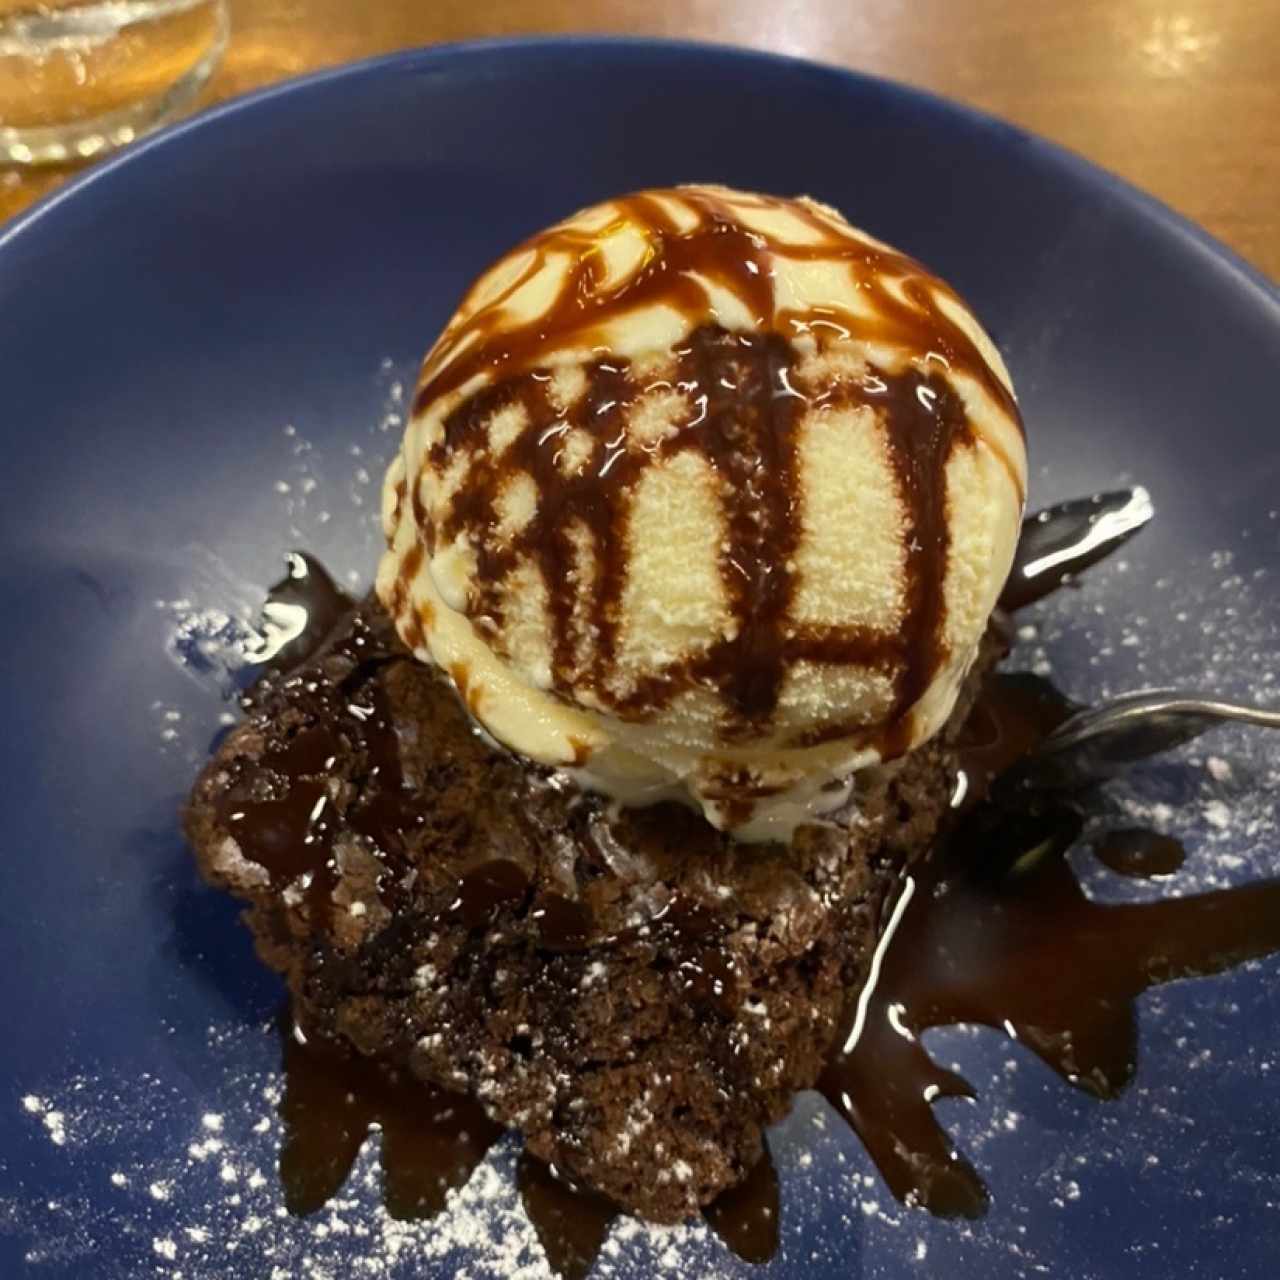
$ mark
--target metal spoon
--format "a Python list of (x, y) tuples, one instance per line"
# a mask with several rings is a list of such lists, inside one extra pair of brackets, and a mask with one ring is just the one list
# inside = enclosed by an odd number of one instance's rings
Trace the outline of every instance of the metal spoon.
[(1105, 558), (1130, 539), (1151, 520), (1155, 509), (1147, 489), (1139, 486), (1059, 503), (1028, 517), (1023, 523), (1014, 562), (999, 603), (1006, 612), (1024, 607), (1051, 593), (1075, 574)]
[(1216, 725), (1232, 720), (1280, 730), (1280, 712), (1226, 702), (1211, 696), (1172, 690), (1150, 690), (1123, 695), (1103, 704), (1071, 715), (1006, 776), (1008, 785), (1050, 790), (1077, 789), (1119, 773), (1135, 762), (1190, 741)]

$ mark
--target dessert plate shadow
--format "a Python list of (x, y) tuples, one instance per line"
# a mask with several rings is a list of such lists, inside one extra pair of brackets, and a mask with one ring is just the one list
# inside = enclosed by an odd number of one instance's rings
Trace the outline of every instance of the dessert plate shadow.
[[(178, 832), (178, 805), (232, 706), (231, 651), (290, 547), (309, 550), (354, 585), (369, 582), (379, 548), (378, 489), (422, 352), (475, 272), (511, 243), (573, 209), (623, 190), (697, 180), (818, 197), (925, 262), (971, 301), (1008, 358), (1028, 425), (1034, 505), (1140, 482), (1153, 494), (1158, 517), (1141, 539), (1083, 584), (1023, 613), (1017, 663), (1046, 672), (1080, 703), (1140, 685), (1181, 685), (1274, 706), (1280, 637), (1280, 452), (1271, 429), (1280, 356), (1280, 294), (1243, 262), (1161, 205), (1050, 143), (921, 92), (807, 62), (699, 45), (585, 38), (438, 47), (328, 72), (225, 105), (126, 151), (0, 231), (0, 434), (8, 454), (0, 517), (0, 675), (8, 722), (1, 747), (0, 968), (7, 976), (7, 1034), (0, 1043), (0, 1274), (49, 1277), (346, 1275), (361, 1258), (376, 1277), (541, 1274), (541, 1253), (514, 1192), (515, 1144), (500, 1142), (439, 1219), (405, 1224), (382, 1207), (377, 1139), (370, 1139), (338, 1196), (311, 1218), (289, 1215), (278, 1183), (281, 985), (257, 963), (227, 901), (199, 884)], [(1137, 1079), (1107, 1103), (1068, 1090), (1022, 1046), (991, 1031), (930, 1031), (931, 1053), (977, 1086), (977, 1101), (939, 1103), (939, 1117), (992, 1190), (992, 1210), (978, 1223), (941, 1221), (897, 1204), (852, 1136), (809, 1094), (771, 1138), (781, 1184), (781, 1250), (761, 1268), (738, 1259), (702, 1226), (669, 1234), (615, 1227), (597, 1266), (614, 1280), (656, 1274), (916, 1278), (944, 1265), (952, 1275), (1271, 1275), (1280, 1249), (1280, 965), (1273, 956), (1212, 979), (1166, 985), (1140, 1003)], [(1104, 792), (1094, 825), (1158, 827), (1187, 845), (1187, 863), (1160, 884), (1106, 873), (1084, 841), (1070, 856), (1088, 893), (1123, 900), (1221, 888), (1280, 872), (1280, 744), (1226, 728)]]

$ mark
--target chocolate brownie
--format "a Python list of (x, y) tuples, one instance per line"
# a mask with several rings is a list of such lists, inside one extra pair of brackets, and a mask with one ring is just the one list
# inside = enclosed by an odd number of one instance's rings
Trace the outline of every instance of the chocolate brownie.
[(627, 1209), (657, 1222), (682, 1220), (746, 1175), (762, 1154), (762, 1129), (784, 1115), (794, 1092), (815, 1083), (844, 1004), (860, 988), (875, 940), (879, 906), (903, 862), (930, 844), (954, 786), (953, 739), (970, 699), (964, 696), (946, 732), (899, 764), (858, 776), (852, 803), (833, 820), (800, 828), (790, 846), (736, 844), (679, 804), (625, 811), (553, 771), (515, 758), (480, 734), (450, 683), (404, 650), (377, 603), (370, 599), (348, 614), (319, 650), (298, 667), (266, 675), (246, 698), (246, 718), (223, 742), (190, 796), (185, 825), (205, 877), (243, 900), (261, 958), (286, 978), (301, 1026), (407, 1067), (424, 1080), (474, 1094), (497, 1120), (522, 1131), (528, 1150)]

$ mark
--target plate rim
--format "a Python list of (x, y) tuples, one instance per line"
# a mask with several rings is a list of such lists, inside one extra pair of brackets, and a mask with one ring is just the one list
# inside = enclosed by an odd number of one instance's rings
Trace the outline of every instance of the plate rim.
[(932, 112), (955, 117), (980, 130), (1001, 133), (1035, 149), (1040, 160), (1067, 172), (1074, 180), (1105, 189), (1109, 194), (1195, 251), (1225, 268), (1280, 321), (1280, 285), (1203, 227), (1153, 195), (1074, 150), (994, 114), (927, 89), (839, 64), (730, 43), (622, 34), (560, 33), (541, 35), (467, 39), (401, 49), (291, 77), (217, 103), (139, 140), (76, 176), (23, 211), (0, 230), (0, 256), (20, 250), (24, 236), (34, 233), (65, 203), (80, 199), (98, 183), (147, 160), (152, 152), (176, 145), (208, 128), (215, 129), (282, 99), (348, 80), (404, 72), (428, 72), (439, 65), (469, 57), (504, 58), (530, 53), (581, 52), (594, 48), (640, 55), (670, 54), (790, 67), (807, 75), (836, 77), (871, 88), (883, 96), (904, 98)]
[[(1280, 288), (1215, 237), (1153, 196), (1073, 151), (989, 113), (897, 81), (814, 60), (735, 46), (695, 41), (625, 37), (549, 36), (534, 38), (472, 40), (399, 51), (323, 69), (275, 83), (228, 100), (155, 133), (82, 172), (0, 228), (0, 268), (39, 242), (43, 234), (65, 243), (66, 225), (54, 222), (64, 201), (77, 211), (97, 181), (156, 181), (145, 167), (131, 179), (119, 173), (135, 163), (162, 167), (170, 146), (185, 146), (189, 135), (199, 144), (203, 128), (252, 128), (253, 113), (300, 93), (337, 91), (338, 83), (406, 74), (425, 75), (475, 55), (501, 63), (538, 48), (549, 55), (590, 56), (592, 50), (623, 46), (644, 56), (662, 57), (670, 50), (691, 58), (710, 56), (728, 67), (789, 67), (806, 76), (829, 78), (833, 84), (861, 85), (873, 91), (882, 108), (904, 102), (921, 106), (963, 127), (983, 132), (991, 148), (1026, 148), (1029, 177), (1041, 165), (1090, 191), (1103, 192), (1147, 227), (1158, 227), (1174, 252), (1205, 260), (1199, 270), (1215, 273), (1226, 298), (1235, 295), (1280, 339)], [(101, 1257), (109, 1264), (122, 1246), (109, 1239)], [(1005, 1222), (1011, 1235), (1014, 1221), (1006, 1205)], [(1038, 1141), (1046, 1147), (1052, 1132), (1047, 1127)], [(239, 117), (245, 111), (251, 113), (247, 126)], [(802, 1272), (806, 1264), (802, 1254), (796, 1261)], [(823, 1192), (824, 1175), (813, 1190)], [(1106, 1254), (1099, 1259), (1073, 1259), (1107, 1263)], [(825, 1209), (816, 1221), (827, 1222)], [(793, 1197), (804, 1188), (792, 1187)]]

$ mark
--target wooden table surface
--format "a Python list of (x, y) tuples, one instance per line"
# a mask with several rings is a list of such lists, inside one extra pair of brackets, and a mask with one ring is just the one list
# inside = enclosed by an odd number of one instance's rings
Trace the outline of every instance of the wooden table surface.
[[(232, 0), (233, 43), (205, 98), (219, 99), (328, 65), (405, 47), (478, 36), (580, 30), (651, 34), (723, 41), (822, 59), (916, 84), (987, 110), (1066, 145), (1151, 192), (1211, 231), (1274, 279), (1280, 277), (1280, 0), (996, 0), (522, 0)], [(0, 220), (18, 211), (66, 176), (0, 170)]]

